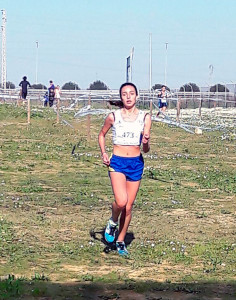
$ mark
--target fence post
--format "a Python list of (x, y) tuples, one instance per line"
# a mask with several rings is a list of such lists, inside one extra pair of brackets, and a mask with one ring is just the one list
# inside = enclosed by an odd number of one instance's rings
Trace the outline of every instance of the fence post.
[(202, 98), (200, 98), (199, 101), (199, 116), (201, 119), (201, 114), (202, 102)]
[(225, 108), (227, 108), (227, 94), (226, 91), (227, 93), (226, 87), (225, 85)]
[[(38, 91), (38, 97), (36, 101), (39, 102), (40, 105), (41, 99), (40, 101), (41, 97), (40, 91)], [(38, 106), (38, 103), (37, 104)]]
[[(90, 125), (91, 127), (91, 117), (89, 114), (87, 117), (87, 141), (90, 142), (91, 140)], [(91, 94), (89, 94), (88, 103), (88, 105), (91, 105)]]
[(150, 104), (150, 114), (152, 117), (153, 104), (151, 99)]
[(19, 106), (23, 105), (22, 94), (22, 88), (19, 93), (19, 102), (18, 100)]
[(28, 98), (28, 102), (27, 113), (27, 119), (29, 125), (30, 123), (30, 98)]
[(21, 100), (20, 96), (21, 98), (20, 93), (17, 98), (17, 107), (21, 106), (20, 105), (20, 101)]
[(181, 102), (181, 98), (178, 98), (176, 108), (177, 108), (177, 112), (176, 121), (179, 122), (180, 120), (179, 115), (180, 117), (180, 112)]
[(59, 114), (60, 102), (60, 98), (57, 98), (57, 125), (59, 122)]
[[(105, 108), (107, 108), (111, 110), (112, 108), (112, 107), (109, 101), (107, 103), (105, 100)], [(111, 97), (110, 95), (109, 100), (112, 101), (112, 96)]]
[(151, 99), (150, 102), (150, 114), (152, 117), (153, 103), (153, 92), (152, 95), (150, 90), (149, 95), (149, 99)]

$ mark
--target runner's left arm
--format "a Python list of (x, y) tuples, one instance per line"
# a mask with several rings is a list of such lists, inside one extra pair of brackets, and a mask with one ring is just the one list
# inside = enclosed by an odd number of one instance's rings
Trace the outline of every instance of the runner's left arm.
[(143, 136), (142, 140), (143, 148), (143, 152), (146, 153), (150, 150), (150, 138), (151, 122), (151, 118), (150, 114), (148, 114), (145, 116), (144, 127)]

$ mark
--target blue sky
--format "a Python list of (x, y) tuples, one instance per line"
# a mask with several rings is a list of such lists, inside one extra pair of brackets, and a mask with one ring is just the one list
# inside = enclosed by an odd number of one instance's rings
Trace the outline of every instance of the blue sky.
[[(126, 80), (126, 58), (134, 46), (134, 54), (132, 80), (141, 89), (149, 89), (149, 34), (152, 33), (152, 85), (165, 82), (165, 60), (167, 55), (166, 81), (169, 88), (178, 88), (185, 83), (193, 82), (200, 86), (206, 86), (207, 84), (236, 82), (236, 16), (236, 0), (230, 0), (221, 1), (215, 0), (90, 0), (39, 0), (1, 0), (0, 9), (5, 9), (7, 16), (6, 32), (7, 36), (7, 80), (11, 81), (18, 85), (23, 76), (27, 76), (32, 85), (36, 80), (36, 40), (39, 44), (38, 53), (38, 69), (37, 74), (38, 82), (47, 85), (50, 78), (59, 86), (69, 81), (77, 82), (81, 89), (87, 89), (90, 83), (96, 80), (101, 80), (112, 89), (116, 89)], [(213, 65), (213, 72), (210, 77), (209, 65)], [(168, 41), (168, 51), (164, 48)]]

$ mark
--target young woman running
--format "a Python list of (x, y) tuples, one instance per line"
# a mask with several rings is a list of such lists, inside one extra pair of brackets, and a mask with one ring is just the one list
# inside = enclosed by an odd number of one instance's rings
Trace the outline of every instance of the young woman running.
[(167, 98), (171, 96), (170, 92), (166, 90), (166, 86), (164, 85), (162, 85), (161, 90), (158, 94), (158, 99), (159, 99), (158, 103), (159, 111), (156, 116), (159, 116), (160, 112), (164, 112), (164, 114), (167, 108)]
[[(143, 145), (143, 153), (150, 151), (149, 141), (150, 137), (151, 121), (150, 115), (136, 108), (136, 101), (138, 94), (136, 86), (131, 83), (123, 83), (120, 88), (121, 108), (108, 115), (102, 128), (99, 134), (99, 144), (103, 163), (109, 167), (108, 169), (115, 200), (112, 205), (112, 215), (107, 224), (105, 231), (105, 238), (108, 243), (114, 242), (119, 220), (119, 228), (118, 237), (116, 243), (116, 247), (119, 254), (124, 256), (128, 255), (124, 240), (131, 220), (132, 207), (138, 191), (144, 168), (144, 163), (140, 148), (141, 144)], [(113, 152), (111, 160), (106, 152), (105, 145), (105, 137), (110, 128), (112, 128), (113, 146)]]

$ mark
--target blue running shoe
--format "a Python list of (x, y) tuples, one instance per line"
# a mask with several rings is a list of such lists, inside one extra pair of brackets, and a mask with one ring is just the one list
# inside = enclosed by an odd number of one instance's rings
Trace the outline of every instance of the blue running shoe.
[(122, 256), (128, 256), (129, 254), (128, 250), (127, 250), (124, 242), (116, 242), (116, 246), (118, 254)]
[(109, 243), (113, 243), (114, 242), (117, 229), (117, 226), (118, 224), (112, 221), (114, 220), (110, 219), (109, 220), (106, 227), (104, 236), (106, 241)]

